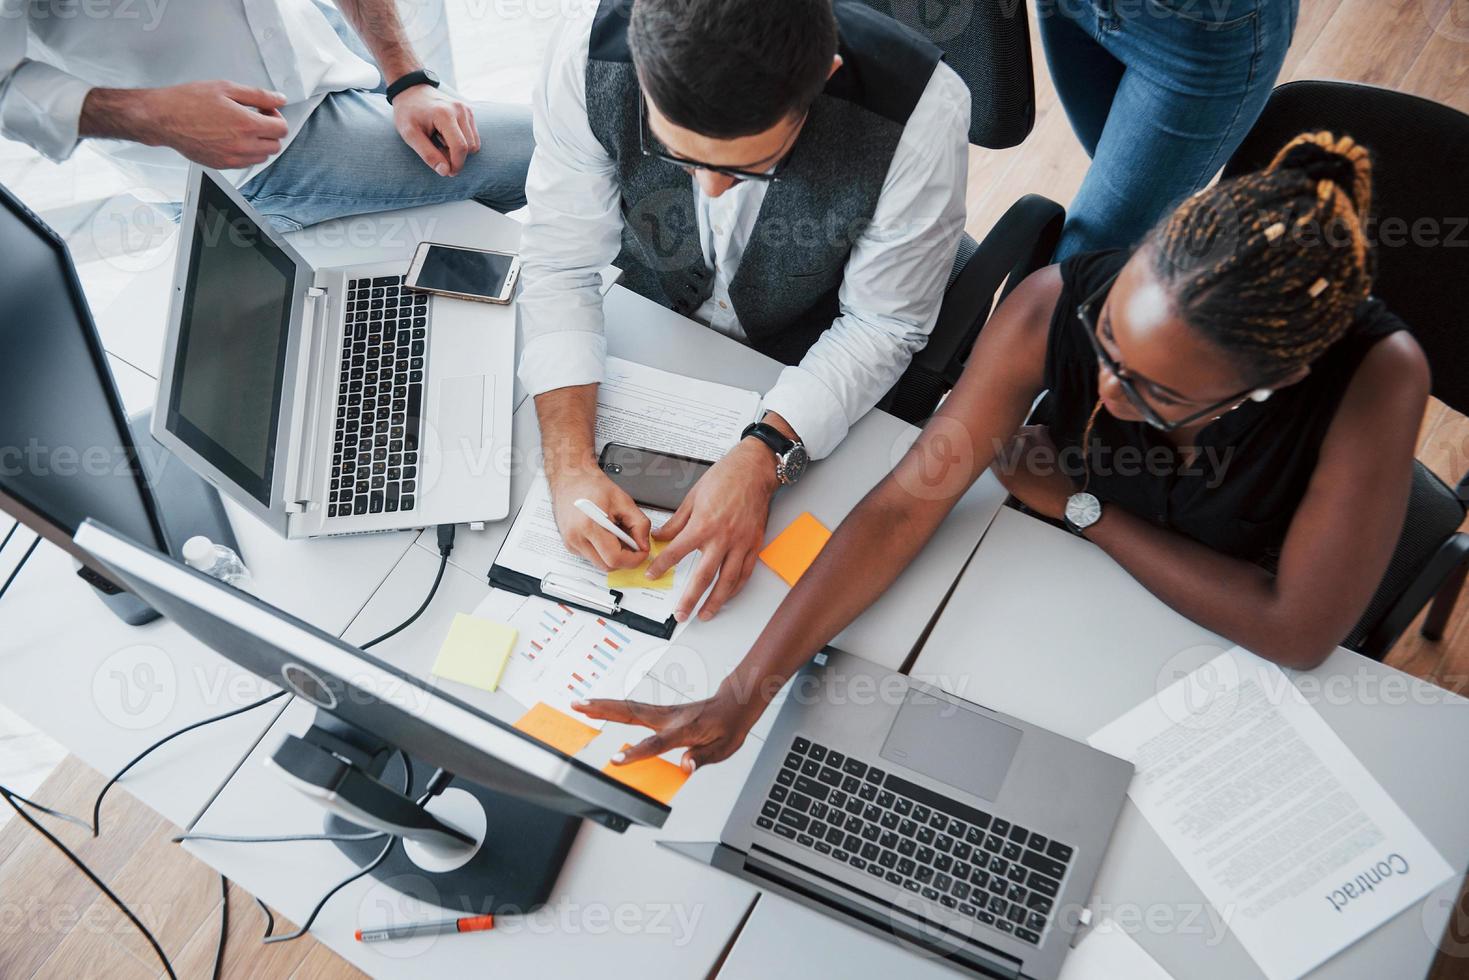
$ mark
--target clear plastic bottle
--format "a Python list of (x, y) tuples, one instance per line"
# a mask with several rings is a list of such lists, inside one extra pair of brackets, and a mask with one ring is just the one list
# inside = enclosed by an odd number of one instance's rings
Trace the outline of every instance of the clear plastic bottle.
[(248, 591), (253, 583), (251, 576), (239, 555), (232, 548), (217, 544), (203, 536), (194, 536), (186, 541), (183, 550), (183, 557), (188, 565), (229, 585)]

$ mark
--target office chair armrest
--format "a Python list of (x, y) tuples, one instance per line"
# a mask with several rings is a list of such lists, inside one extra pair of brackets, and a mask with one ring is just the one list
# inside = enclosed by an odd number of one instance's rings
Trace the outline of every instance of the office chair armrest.
[(1469, 507), (1469, 472), (1466, 472), (1457, 485), (1455, 489), (1455, 493), (1459, 500)]
[(1442, 544), (1401, 595), (1381, 618), (1363, 642), (1358, 652), (1375, 660), (1382, 660), (1420, 612), (1432, 601), (1439, 590), (1460, 565), (1469, 560), (1469, 534), (1461, 532), (1453, 535)]
[(1041, 195), (1029, 194), (1017, 201), (995, 224), (945, 294), (944, 303), (927, 345), (914, 358), (913, 365), (942, 378), (950, 386), (956, 383), (979, 332), (994, 305), (1029, 274), (1049, 264), (1060, 237), (1066, 209)]

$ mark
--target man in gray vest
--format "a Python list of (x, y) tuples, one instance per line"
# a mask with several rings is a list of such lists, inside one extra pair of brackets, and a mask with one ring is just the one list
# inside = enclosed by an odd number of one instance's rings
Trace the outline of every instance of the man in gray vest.
[[(650, 534), (669, 543), (647, 572), (654, 579), (696, 549), (702, 554), (676, 617), (683, 621), (718, 575), (700, 616), (710, 618), (749, 579), (764, 538), (769, 505), (775, 490), (798, 479), (806, 460), (825, 457), (896, 382), (933, 327), (963, 229), (970, 93), (935, 45), (854, 0), (604, 0), (595, 10), (566, 21), (552, 46), (533, 108), (536, 146), (526, 187), (530, 213), (522, 244), (524, 290), (519, 306), (525, 343), (519, 374), (535, 400), (559, 529), (569, 549), (606, 568), (633, 568), (647, 557)], [(622, 285), (789, 365), (763, 400), (764, 419), (692, 488), (676, 515), (655, 533), (636, 504), (598, 469), (593, 440), (596, 394), (606, 359), (599, 272), (612, 262), (622, 270)], [(633, 552), (572, 505), (582, 497), (594, 502), (640, 544)]]

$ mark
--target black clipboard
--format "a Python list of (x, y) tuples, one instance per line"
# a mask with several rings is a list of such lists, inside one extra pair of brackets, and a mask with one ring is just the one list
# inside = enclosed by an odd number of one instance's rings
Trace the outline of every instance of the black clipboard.
[(520, 595), (540, 597), (600, 615), (638, 632), (666, 640), (671, 638), (678, 622), (672, 616), (662, 622), (622, 609), (623, 591), (600, 587), (596, 583), (551, 572), (542, 579), (494, 563), (489, 571), (488, 581), (491, 586)]

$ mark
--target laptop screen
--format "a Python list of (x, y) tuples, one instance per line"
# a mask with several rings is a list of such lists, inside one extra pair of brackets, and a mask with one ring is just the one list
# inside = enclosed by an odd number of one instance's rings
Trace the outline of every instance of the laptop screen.
[(291, 258), (271, 242), (254, 221), (206, 176), (201, 182), (184, 297), (167, 424), (170, 431), (250, 495), (269, 507), (277, 449), (275, 435), (279, 420), (296, 269)]

